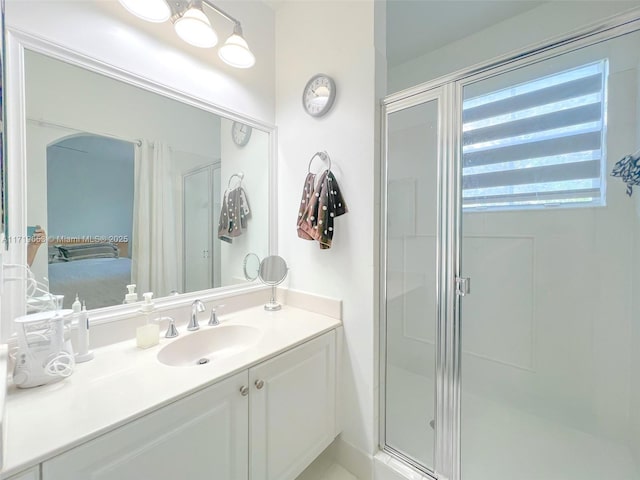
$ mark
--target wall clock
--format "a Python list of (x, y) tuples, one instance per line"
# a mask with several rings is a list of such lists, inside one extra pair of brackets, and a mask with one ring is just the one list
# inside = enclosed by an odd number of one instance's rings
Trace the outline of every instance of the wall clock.
[(235, 144), (241, 147), (245, 146), (249, 141), (252, 131), (252, 127), (239, 122), (234, 121), (232, 125), (232, 138)]
[(302, 99), (303, 107), (308, 114), (315, 117), (319, 117), (325, 115), (331, 108), (335, 99), (336, 93), (336, 88), (334, 80), (326, 74), (317, 74), (308, 81), (304, 89)]

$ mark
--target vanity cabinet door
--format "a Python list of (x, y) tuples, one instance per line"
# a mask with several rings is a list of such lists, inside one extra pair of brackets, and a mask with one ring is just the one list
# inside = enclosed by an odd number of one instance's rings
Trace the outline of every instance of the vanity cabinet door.
[(336, 437), (335, 417), (336, 405), (335, 391), (336, 371), (336, 332), (332, 331), (254, 367), (249, 370), (250, 394), (250, 480), (287, 480), (296, 478)]
[(247, 390), (243, 396), (239, 390), (247, 387), (247, 372), (245, 371), (230, 378), (160, 409), (128, 424), (43, 463), (43, 480), (138, 480), (145, 479), (240, 480), (248, 478), (247, 454), (248, 450), (248, 401)]
[(35, 467), (14, 476), (8, 478), (7, 480), (40, 480), (39, 467)]

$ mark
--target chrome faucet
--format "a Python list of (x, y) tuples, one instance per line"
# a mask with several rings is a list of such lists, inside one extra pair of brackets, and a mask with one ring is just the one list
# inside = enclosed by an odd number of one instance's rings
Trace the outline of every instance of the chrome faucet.
[(205, 307), (201, 300), (197, 299), (193, 301), (192, 306), (191, 318), (187, 328), (188, 331), (194, 331), (200, 329), (197, 317), (197, 313), (205, 311)]

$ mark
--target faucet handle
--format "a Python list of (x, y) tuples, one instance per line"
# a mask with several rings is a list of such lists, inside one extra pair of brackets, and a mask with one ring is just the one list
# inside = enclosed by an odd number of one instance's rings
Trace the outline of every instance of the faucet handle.
[(175, 320), (171, 317), (162, 317), (162, 318), (158, 320), (167, 320), (169, 321), (169, 325), (165, 334), (165, 338), (174, 338), (178, 336), (179, 334), (175, 324)]
[(216, 326), (220, 324), (219, 320), (217, 316), (216, 309), (224, 307), (225, 305), (221, 304), (223, 305), (216, 305), (212, 308), (210, 318), (208, 324), (208, 326)]

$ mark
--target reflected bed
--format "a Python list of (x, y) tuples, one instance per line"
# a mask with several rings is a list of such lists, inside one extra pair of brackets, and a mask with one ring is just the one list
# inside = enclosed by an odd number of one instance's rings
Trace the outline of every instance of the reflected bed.
[(120, 247), (112, 244), (83, 244), (81, 245), (56, 245), (49, 248), (49, 267), (48, 271), (49, 287), (51, 293), (64, 295), (64, 308), (69, 308), (77, 295), (86, 302), (87, 309), (92, 309), (115, 305), (122, 303), (126, 290), (126, 285), (131, 283), (131, 258), (119, 256)]

